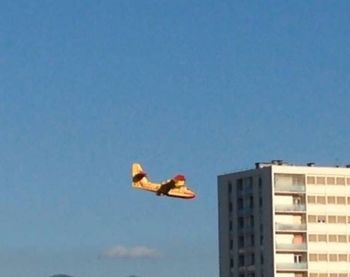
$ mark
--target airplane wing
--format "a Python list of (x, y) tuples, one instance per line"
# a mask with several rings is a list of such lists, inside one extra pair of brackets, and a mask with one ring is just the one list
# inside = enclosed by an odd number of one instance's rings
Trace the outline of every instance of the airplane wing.
[(185, 177), (182, 175), (176, 175), (175, 177), (162, 184), (161, 185), (161, 186), (157, 192), (157, 195), (168, 195), (168, 194), (171, 189), (178, 188), (185, 186)]
[(163, 195), (167, 195), (170, 190), (176, 187), (176, 183), (174, 179), (172, 179), (170, 180), (165, 183), (161, 184), (161, 186), (157, 192), (158, 197), (159, 196), (163, 194)]

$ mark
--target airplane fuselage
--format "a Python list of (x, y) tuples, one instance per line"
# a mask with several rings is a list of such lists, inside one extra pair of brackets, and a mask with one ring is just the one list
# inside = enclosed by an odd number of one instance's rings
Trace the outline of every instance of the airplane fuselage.
[(195, 194), (192, 190), (185, 186), (172, 188), (167, 192), (163, 194), (164, 193), (160, 193), (162, 185), (166, 185), (164, 184), (149, 182), (141, 184), (141, 182), (136, 182), (138, 183), (131, 183), (134, 188), (152, 192), (156, 193), (158, 195), (165, 195), (169, 197), (181, 198), (186, 199), (190, 199), (195, 198)]

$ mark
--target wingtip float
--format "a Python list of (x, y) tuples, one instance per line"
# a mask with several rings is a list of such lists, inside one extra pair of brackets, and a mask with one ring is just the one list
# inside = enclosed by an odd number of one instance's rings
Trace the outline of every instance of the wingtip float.
[(196, 195), (191, 189), (186, 186), (186, 182), (185, 176), (181, 175), (177, 175), (171, 179), (165, 181), (161, 183), (154, 183), (149, 180), (146, 173), (142, 168), (140, 164), (136, 163), (132, 163), (132, 187), (138, 189), (154, 192), (156, 195), (160, 196), (164, 195), (170, 197), (186, 199), (192, 199), (196, 197)]

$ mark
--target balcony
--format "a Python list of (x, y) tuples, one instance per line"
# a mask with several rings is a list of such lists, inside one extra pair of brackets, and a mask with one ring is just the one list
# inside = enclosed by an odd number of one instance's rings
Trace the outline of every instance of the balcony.
[(293, 244), (294, 243), (287, 244), (277, 243), (276, 246), (276, 250), (279, 252), (305, 252), (307, 248), (305, 243)]
[(298, 263), (276, 263), (277, 271), (282, 272), (292, 272), (307, 271), (307, 263), (306, 262), (302, 262)]
[(305, 204), (295, 204), (293, 205), (276, 205), (275, 208), (275, 212), (278, 213), (305, 213), (306, 211), (306, 209)]
[(305, 193), (306, 189), (305, 185), (303, 184), (298, 184), (300, 185), (295, 184), (291, 185), (282, 184), (279, 184), (275, 185), (275, 193), (278, 194), (294, 194)]
[(275, 226), (276, 231), (279, 232), (306, 232), (306, 224), (292, 224), (276, 223)]

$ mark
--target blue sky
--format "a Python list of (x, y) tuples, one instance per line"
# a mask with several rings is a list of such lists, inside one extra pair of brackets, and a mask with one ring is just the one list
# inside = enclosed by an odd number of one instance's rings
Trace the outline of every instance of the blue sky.
[[(137, 276), (142, 277), (218, 277), (216, 176), (226, 172), (249, 168), (257, 161), (282, 159), (297, 163), (349, 164), (350, 72), (350, 5), (348, 1), (255, 1), (129, 0), (120, 1), (2, 1), (0, 5), (0, 201), (1, 238), (0, 245), (0, 275), (8, 277), (36, 277), (64, 273), (79, 277)], [(189, 185), (199, 194), (195, 201), (175, 200), (133, 190), (130, 186), (130, 166), (133, 161), (141, 162), (152, 179), (159, 181), (179, 173), (186, 174)]]

